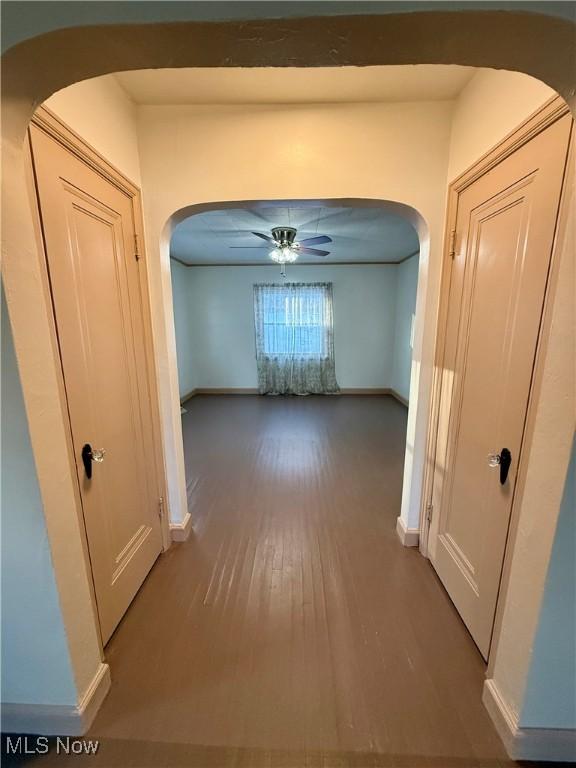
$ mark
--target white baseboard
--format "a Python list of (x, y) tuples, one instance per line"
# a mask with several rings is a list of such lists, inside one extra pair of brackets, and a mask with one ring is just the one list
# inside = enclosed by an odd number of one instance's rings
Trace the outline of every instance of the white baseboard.
[(181, 406), (185, 404), (190, 398), (194, 397), (197, 393), (196, 387), (180, 397), (180, 404)]
[(101, 663), (94, 677), (80, 701), (76, 706), (66, 705), (3, 703), (1, 707), (1, 730), (5, 733), (28, 734), (51, 736), (82, 736), (88, 731), (111, 685), (110, 669), (107, 663)]
[(396, 532), (403, 546), (410, 547), (417, 547), (419, 543), (419, 529), (415, 528), (414, 529), (406, 527), (404, 522), (401, 517), (397, 518)]
[(409, 401), (395, 390), (393, 389), (389, 389), (389, 394), (393, 397), (400, 403), (406, 407), (409, 407)]
[(571, 762), (576, 761), (576, 729), (566, 729), (526, 728), (519, 727), (517, 717), (508, 706), (502, 697), (493, 679), (487, 679), (484, 684), (482, 700), (511, 759), (516, 760), (562, 762)]
[(176, 523), (170, 523), (170, 529), (171, 537), (173, 542), (183, 542), (188, 539), (192, 526), (192, 519), (190, 513), (187, 512), (182, 522)]

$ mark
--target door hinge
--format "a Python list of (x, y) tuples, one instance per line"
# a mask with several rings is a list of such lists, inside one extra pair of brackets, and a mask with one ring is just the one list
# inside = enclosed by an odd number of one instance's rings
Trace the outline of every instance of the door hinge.
[(433, 505), (434, 504), (430, 503), (426, 506), (426, 519), (429, 525), (431, 523), (433, 514)]
[(452, 259), (452, 261), (455, 257), (456, 253), (456, 230), (452, 230), (450, 234), (450, 237), (449, 254)]
[(139, 243), (138, 234), (134, 233), (134, 254), (136, 261), (140, 260), (141, 256), (139, 247)]
[(158, 508), (158, 513), (160, 520), (163, 520), (164, 512), (164, 499), (163, 497), (159, 497)]

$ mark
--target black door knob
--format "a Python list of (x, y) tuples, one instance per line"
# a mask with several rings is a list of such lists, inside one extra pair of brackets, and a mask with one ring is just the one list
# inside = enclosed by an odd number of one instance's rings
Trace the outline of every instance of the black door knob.
[(512, 460), (511, 452), (507, 448), (503, 448), (500, 453), (500, 459), (499, 463), (500, 471), (500, 480), (501, 486), (505, 484), (507, 479)]
[(92, 474), (92, 448), (90, 444), (86, 443), (82, 449), (81, 455), (85, 471), (86, 477), (91, 480)]

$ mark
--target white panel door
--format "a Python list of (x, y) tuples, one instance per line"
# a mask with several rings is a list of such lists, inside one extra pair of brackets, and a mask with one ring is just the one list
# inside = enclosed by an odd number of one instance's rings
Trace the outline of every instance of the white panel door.
[(143, 310), (137, 260), (134, 255), (134, 225), (132, 199), (36, 126), (30, 128), (34, 167), (68, 404), (86, 531), (103, 642), (108, 640), (162, 549), (162, 540), (152, 438), (152, 415), (146, 368)]
[[(561, 118), (464, 190), (459, 196), (456, 229), (457, 250), (451, 271), (440, 411), (445, 416), (439, 430), (432, 520), (429, 542), (431, 560), (484, 657), (488, 656), (524, 429), (532, 375), (572, 121), (568, 116)], [(510, 456), (509, 470), (505, 478), (506, 451)]]

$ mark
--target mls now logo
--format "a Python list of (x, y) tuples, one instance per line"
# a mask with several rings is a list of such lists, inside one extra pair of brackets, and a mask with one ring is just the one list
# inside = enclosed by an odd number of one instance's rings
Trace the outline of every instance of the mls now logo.
[(90, 755), (96, 754), (100, 743), (96, 740), (75, 739), (68, 737), (57, 737), (51, 745), (49, 738), (44, 736), (35, 737), (23, 736), (6, 736), (6, 753), (17, 755), (46, 754), (51, 750), (56, 752), (56, 754), (77, 755), (83, 754)]

